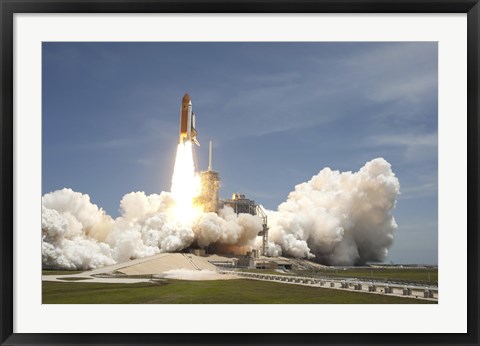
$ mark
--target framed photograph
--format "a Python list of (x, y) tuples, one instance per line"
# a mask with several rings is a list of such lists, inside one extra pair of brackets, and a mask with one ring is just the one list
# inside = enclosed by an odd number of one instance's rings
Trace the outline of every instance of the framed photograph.
[(1, 1), (2, 197), (1, 345), (34, 344), (200, 344), (205, 334), (217, 334), (211, 344), (478, 344), (478, 237), (479, 1), (406, 2), (402, 1), (223, 2), (47, 1)]

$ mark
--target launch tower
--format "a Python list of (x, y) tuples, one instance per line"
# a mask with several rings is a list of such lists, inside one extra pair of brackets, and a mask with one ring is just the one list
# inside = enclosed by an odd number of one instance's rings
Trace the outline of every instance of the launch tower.
[(213, 212), (217, 213), (219, 209), (219, 200), (220, 178), (219, 173), (212, 170), (212, 143), (210, 140), (209, 147), (209, 163), (208, 170), (200, 173), (201, 188), (200, 194), (197, 199), (198, 203), (203, 206), (204, 212)]
[(247, 213), (252, 215), (256, 215), (260, 217), (262, 221), (262, 230), (258, 234), (258, 236), (262, 236), (262, 255), (267, 256), (268, 248), (268, 229), (267, 216), (261, 206), (256, 204), (254, 200), (247, 199), (244, 194), (237, 193), (232, 194), (232, 199), (222, 200), (222, 206), (227, 205), (231, 207), (237, 214), (243, 213)]

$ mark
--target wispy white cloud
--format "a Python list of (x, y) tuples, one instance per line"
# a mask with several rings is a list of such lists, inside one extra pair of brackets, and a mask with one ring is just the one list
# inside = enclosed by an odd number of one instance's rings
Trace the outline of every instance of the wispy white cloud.
[(237, 80), (246, 83), (254, 85), (267, 85), (271, 84), (278, 85), (286, 85), (294, 83), (297, 84), (301, 82), (302, 76), (300, 73), (294, 72), (284, 72), (282, 73), (271, 73), (251, 74), (238, 76)]
[(376, 144), (381, 145), (395, 145), (413, 147), (426, 147), (437, 146), (438, 138), (436, 133), (426, 134), (416, 134), (406, 133), (408, 134), (396, 135), (379, 135), (371, 137), (371, 141)]
[(435, 182), (426, 183), (415, 186), (401, 187), (401, 194), (398, 200), (407, 200), (428, 197), (433, 196), (438, 193), (438, 185), (435, 179)]
[[(319, 100), (326, 99), (331, 91), (327, 89), (322, 89), (307, 91), (309, 84), (305, 82), (285, 82), (289, 75), (280, 76), (277, 80), (271, 74), (247, 78), (265, 78), (270, 81), (276, 81), (276, 83), (265, 86), (246, 89), (233, 97), (226, 99), (222, 105), (221, 112), (226, 115), (225, 120), (233, 130), (225, 140), (229, 140), (253, 136), (261, 136), (316, 126), (332, 121), (336, 118), (331, 115), (331, 111), (322, 111), (324, 103)], [(252, 113), (251, 104), (258, 105)], [(317, 108), (304, 106), (318, 104)], [(294, 73), (290, 78), (297, 80)]]
[(438, 228), (438, 222), (436, 221), (425, 221), (425, 222), (410, 224), (399, 224), (398, 227), (397, 233), (416, 233), (416, 232), (421, 234), (425, 232), (423, 231), (426, 229)]
[(359, 56), (352, 57), (344, 64), (350, 69), (356, 72), (356, 77), (362, 85), (368, 86), (364, 90), (365, 95), (370, 99), (376, 101), (383, 101), (402, 100), (413, 103), (424, 102), (425, 97), (429, 95), (434, 95), (432, 92), (436, 91), (437, 83), (438, 79), (437, 74), (437, 64), (436, 59), (432, 60), (433, 43), (430, 45), (410, 44), (393, 44), (379, 47)]
[[(370, 106), (381, 103), (384, 107), (364, 116), (367, 121), (387, 122), (387, 127), (393, 122), (426, 119), (431, 116), (425, 108), (426, 99), (432, 101), (436, 96), (437, 74), (435, 56), (432, 52), (436, 49), (434, 44), (392, 43), (393, 44), (372, 45), (369, 49), (359, 50), (357, 54), (349, 54), (337, 59), (329, 59), (325, 57), (305, 57), (311, 66), (308, 73), (294, 65), (292, 71), (263, 71), (235, 76), (236, 80), (248, 86), (230, 95), (220, 103), (217, 110), (223, 112), (233, 130), (224, 140), (260, 135), (259, 136), (322, 125), (355, 114), (355, 108), (361, 109), (366, 103)], [(416, 153), (407, 151), (408, 156)], [(253, 113), (251, 105), (256, 105)]]
[(173, 122), (152, 118), (145, 118), (139, 123), (137, 127), (133, 129), (129, 128), (125, 132), (113, 137), (102, 139), (96, 142), (87, 143), (89, 147), (103, 148), (108, 149), (118, 149), (122, 148), (156, 143), (157, 145), (162, 142), (162, 138), (168, 138), (168, 140), (177, 135), (178, 126), (175, 126)]
[(107, 148), (112, 149), (125, 147), (133, 145), (138, 143), (138, 138), (134, 138), (130, 137), (131, 138), (113, 138), (101, 141), (94, 144), (93, 145), (100, 148)]
[(145, 167), (150, 167), (155, 165), (155, 161), (150, 158), (138, 158), (136, 161), (136, 163)]
[(437, 157), (438, 147), (438, 137), (436, 133), (420, 134), (406, 133), (404, 134), (399, 134), (391, 135), (383, 134), (370, 136), (365, 142), (367, 146), (383, 147), (386, 146), (396, 146), (402, 148), (405, 160), (415, 161)]

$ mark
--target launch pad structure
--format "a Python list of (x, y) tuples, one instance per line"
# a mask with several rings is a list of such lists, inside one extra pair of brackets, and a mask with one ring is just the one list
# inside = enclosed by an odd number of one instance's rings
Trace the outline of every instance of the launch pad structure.
[(213, 212), (218, 213), (219, 207), (219, 199), (220, 179), (220, 174), (212, 169), (212, 143), (210, 140), (209, 145), (209, 163), (207, 171), (200, 172), (200, 181), (201, 185), (200, 190), (200, 194), (196, 200), (197, 203), (203, 206), (203, 210), (206, 212)]
[(262, 219), (262, 229), (257, 235), (262, 237), (262, 246), (261, 253), (263, 256), (267, 256), (268, 248), (268, 229), (267, 216), (261, 206), (256, 204), (255, 201), (246, 198), (245, 195), (238, 193), (234, 193), (231, 199), (219, 200), (220, 179), (220, 174), (212, 169), (212, 143), (210, 140), (209, 147), (209, 163), (207, 171), (200, 172), (200, 193), (195, 202), (202, 205), (205, 212), (214, 212), (216, 213), (225, 206), (230, 206), (237, 215), (243, 213), (252, 215), (256, 215)]
[[(262, 239), (262, 255), (266, 257), (268, 250), (268, 231), (267, 216), (261, 206), (256, 204), (255, 201), (245, 198), (245, 195), (238, 193), (233, 194), (232, 199), (219, 200), (220, 180), (220, 174), (212, 169), (212, 143), (210, 140), (209, 147), (209, 164), (207, 170), (200, 172), (200, 193), (195, 199), (194, 203), (202, 206), (204, 211), (218, 213), (220, 209), (226, 206), (230, 206), (237, 215), (243, 213), (260, 216), (262, 223), (262, 229), (258, 234)], [(197, 137), (198, 132), (195, 127), (195, 114), (193, 110), (191, 99), (188, 93), (183, 96), (180, 113), (179, 143), (183, 143), (189, 141), (200, 147)]]
[(261, 206), (256, 204), (254, 200), (247, 199), (244, 194), (236, 193), (232, 194), (232, 199), (227, 199), (222, 201), (222, 206), (227, 205), (231, 207), (237, 215), (241, 213), (247, 213), (252, 215), (256, 215), (260, 217), (262, 221), (262, 230), (257, 235), (262, 237), (262, 255), (267, 257), (268, 247), (268, 221), (267, 216)]

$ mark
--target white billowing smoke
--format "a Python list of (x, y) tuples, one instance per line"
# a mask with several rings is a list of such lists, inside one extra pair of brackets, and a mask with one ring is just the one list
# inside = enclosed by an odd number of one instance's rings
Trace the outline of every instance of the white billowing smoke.
[(193, 241), (193, 231), (189, 228), (180, 225), (175, 223), (170, 212), (174, 205), (174, 202), (170, 193), (163, 191), (160, 195), (154, 194), (146, 196), (144, 192), (132, 192), (124, 196), (120, 203), (122, 215), (115, 220), (115, 224), (113, 230), (105, 241), (112, 247), (115, 261), (120, 262), (126, 261), (132, 258), (139, 258), (156, 254), (160, 252), (171, 252), (180, 250), (188, 246)]
[[(144, 192), (132, 192), (125, 195), (120, 202), (121, 216), (114, 220), (90, 201), (89, 196), (67, 189), (62, 189), (44, 195), (42, 199), (42, 260), (44, 269), (90, 269), (165, 252), (179, 251), (193, 244), (203, 247), (213, 244), (215, 249), (232, 251), (251, 249), (258, 240), (257, 233), (263, 229), (260, 217), (247, 214), (237, 214), (229, 207), (225, 207), (217, 214), (200, 212), (188, 223), (178, 222), (175, 213), (175, 201), (171, 193), (167, 192), (147, 196)], [(390, 164), (383, 159), (376, 159), (369, 162), (356, 173), (342, 173), (325, 168), (308, 182), (296, 186), (286, 201), (279, 206), (277, 211), (267, 211), (269, 227), (269, 251), (271, 255), (285, 255), (297, 257), (309, 257), (323, 263), (349, 265), (384, 259), (393, 240), (396, 224), (391, 212), (399, 192), (399, 182), (391, 170)]]
[(218, 243), (226, 245), (243, 246), (253, 245), (252, 243), (262, 229), (262, 223), (259, 217), (248, 214), (241, 214), (237, 215), (232, 208), (227, 206), (220, 210), (218, 215), (214, 213), (202, 213), (196, 220), (194, 226), (194, 230), (196, 234), (196, 240), (199, 246), (203, 247), (213, 243)]
[(132, 192), (125, 195), (120, 202), (121, 216), (114, 220), (90, 201), (89, 196), (67, 189), (63, 189), (44, 195), (42, 199), (42, 245), (43, 267), (47, 269), (91, 269), (126, 261), (133, 258), (140, 258), (163, 252), (173, 252), (181, 250), (195, 243), (203, 247), (215, 243), (218, 247), (236, 245), (252, 247), (258, 232), (263, 228), (258, 217), (247, 214), (236, 215), (230, 207), (223, 208), (218, 215), (214, 213), (201, 213), (189, 224), (177, 221), (174, 212), (175, 203), (171, 193), (167, 192), (147, 196), (144, 192)]
[(114, 222), (105, 212), (90, 202), (89, 196), (67, 189), (63, 189), (42, 196), (42, 264), (44, 268), (60, 268), (64, 269), (95, 268), (115, 263), (112, 257), (112, 248), (103, 242), (113, 228)]
[(270, 254), (282, 254), (298, 257), (314, 257), (318, 262), (336, 265), (346, 265), (361, 264), (367, 261), (381, 261), (388, 255), (388, 249), (392, 244), (397, 226), (391, 212), (395, 205), (400, 187), (399, 182), (387, 161), (382, 158), (378, 158), (366, 163), (357, 173), (333, 171), (328, 168), (322, 170), (308, 182), (297, 185), (294, 191), (290, 193), (287, 200), (278, 207), (278, 211), (268, 211), (269, 225)]

